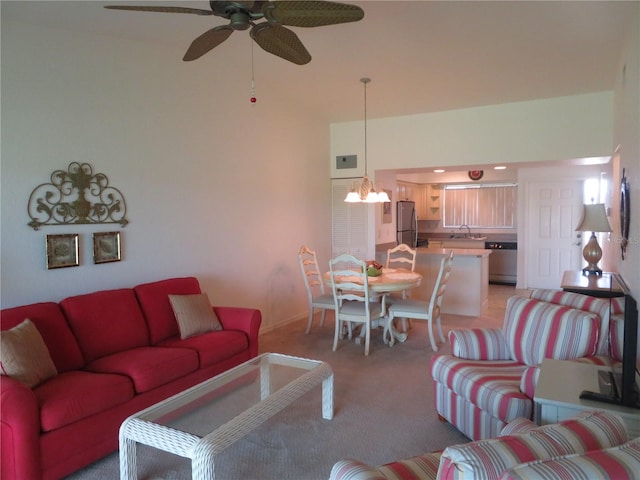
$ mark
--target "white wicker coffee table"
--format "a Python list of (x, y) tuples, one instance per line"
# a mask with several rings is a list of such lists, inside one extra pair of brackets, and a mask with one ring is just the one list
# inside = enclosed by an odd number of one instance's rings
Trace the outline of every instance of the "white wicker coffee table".
[(333, 372), (326, 362), (272, 353), (264, 353), (236, 367), (154, 405), (127, 418), (120, 427), (120, 475), (122, 480), (132, 480), (137, 478), (136, 456), (136, 443), (144, 444), (177, 455), (192, 459), (192, 479), (203, 480), (215, 479), (215, 456), (253, 430), (307, 392), (322, 382), (322, 418), (333, 419)]

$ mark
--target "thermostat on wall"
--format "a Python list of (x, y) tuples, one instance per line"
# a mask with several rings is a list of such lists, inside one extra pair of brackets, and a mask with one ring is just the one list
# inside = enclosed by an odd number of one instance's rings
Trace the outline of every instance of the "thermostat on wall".
[(342, 155), (336, 157), (336, 169), (346, 169), (357, 168), (357, 155)]

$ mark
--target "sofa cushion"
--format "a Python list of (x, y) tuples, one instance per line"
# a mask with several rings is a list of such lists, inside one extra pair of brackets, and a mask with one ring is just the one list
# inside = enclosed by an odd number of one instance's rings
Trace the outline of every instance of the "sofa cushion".
[(24, 319), (29, 318), (37, 328), (45, 343), (58, 372), (62, 372), (82, 368), (84, 364), (82, 354), (75, 338), (58, 304), (51, 302), (45, 302), (11, 308), (2, 310), (0, 318), (2, 331), (11, 328), (21, 323)]
[(159, 346), (187, 348), (196, 351), (198, 356), (200, 368), (211, 366), (227, 359), (237, 354), (247, 350), (249, 343), (247, 335), (243, 332), (231, 330), (226, 331), (222, 330), (207, 333), (195, 336), (182, 340), (177, 337), (166, 340), (158, 345)]
[(145, 321), (132, 289), (116, 289), (96, 292), (67, 298), (61, 301), (61, 305), (67, 317), (72, 330), (77, 338), (84, 357), (87, 363), (104, 356), (142, 346), (149, 345), (149, 335)]
[(606, 449), (593, 451), (583, 454), (575, 454), (549, 460), (538, 460), (519, 465), (505, 472), (499, 479), (504, 480), (535, 480), (552, 478), (578, 480), (637, 480), (640, 473), (640, 436), (624, 444)]
[(42, 431), (47, 432), (60, 428), (130, 400), (134, 396), (133, 383), (126, 377), (121, 375), (101, 374), (79, 371), (69, 371), (58, 375), (53, 379), (34, 389), (35, 394), (40, 406), (40, 419)]
[(508, 299), (505, 313), (504, 336), (511, 352), (512, 359), (527, 365), (539, 365), (545, 357), (563, 360), (595, 355), (599, 338), (600, 318), (595, 314), (550, 303), (515, 296)]
[[(611, 302), (607, 299), (599, 298), (572, 292), (567, 292), (562, 290), (546, 289), (535, 289), (530, 293), (530, 298), (589, 312), (596, 314), (599, 320), (599, 331), (603, 332), (607, 332), (609, 328), (609, 318), (612, 306), (614, 314), (619, 307), (619, 303), (615, 299)], [(599, 355), (609, 355), (609, 346), (607, 336), (603, 334), (599, 337), (596, 353)]]
[(520, 391), (520, 382), (526, 366), (513, 361), (483, 361), (467, 360), (445, 355), (435, 355), (431, 362), (431, 372), (434, 380), (467, 400), (492, 416), (506, 422), (520, 416), (530, 417), (532, 409), (532, 400)]
[(166, 348), (153, 346), (134, 348), (103, 357), (88, 364), (86, 369), (92, 372), (109, 373), (125, 375), (131, 379), (136, 393), (142, 393), (172, 381), (198, 369), (198, 357), (195, 351), (183, 348)]
[(182, 295), (169, 295), (169, 299), (178, 324), (181, 339), (185, 339), (192, 336), (197, 335), (211, 331), (221, 330), (222, 326), (210, 303), (208, 296), (204, 294)]
[(133, 288), (148, 325), (151, 343), (154, 345), (168, 338), (179, 335), (178, 325), (168, 297), (171, 294), (181, 295), (196, 294), (200, 294), (201, 291), (198, 280), (194, 277), (168, 279), (139, 285)]
[(53, 377), (58, 373), (51, 358), (47, 347), (36, 327), (29, 319), (25, 319), (22, 323), (10, 329), (0, 332), (0, 374), (6, 375), (24, 383), (32, 388)]
[(519, 464), (536, 460), (543, 460), (565, 455), (612, 447), (627, 442), (627, 437), (624, 422), (618, 415), (597, 411), (593, 412), (587, 411), (571, 419), (555, 424), (551, 424), (536, 428), (525, 433), (478, 441), (466, 444), (449, 447), (443, 452), (438, 475), (439, 479), (454, 479), (497, 480), (507, 470)]

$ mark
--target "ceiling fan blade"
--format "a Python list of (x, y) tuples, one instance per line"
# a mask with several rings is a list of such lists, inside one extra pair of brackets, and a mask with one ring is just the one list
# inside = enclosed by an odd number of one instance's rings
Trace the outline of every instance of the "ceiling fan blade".
[(294, 32), (284, 27), (265, 22), (253, 26), (250, 32), (251, 36), (262, 49), (277, 56), (296, 64), (301, 65), (311, 62), (311, 56)]
[(117, 10), (140, 11), (170, 13), (181, 13), (203, 15), (213, 15), (213, 12), (209, 10), (196, 9), (192, 8), (163, 6), (136, 6), (114, 5), (107, 6), (103, 8)]
[(209, 30), (195, 39), (191, 44), (183, 58), (184, 61), (191, 61), (199, 58), (226, 40), (234, 30), (230, 25), (222, 25)]
[(263, 12), (265, 17), (269, 22), (281, 25), (301, 27), (313, 27), (359, 21), (364, 17), (364, 11), (358, 6), (328, 1), (278, 1), (274, 2), (268, 2), (263, 8)]

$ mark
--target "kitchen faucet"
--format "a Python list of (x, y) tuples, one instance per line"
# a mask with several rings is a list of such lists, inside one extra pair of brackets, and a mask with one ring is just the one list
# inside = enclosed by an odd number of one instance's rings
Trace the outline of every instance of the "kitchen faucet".
[(471, 238), (472, 237), (470, 227), (468, 225), (464, 224), (460, 226), (459, 229), (466, 228), (467, 230), (467, 238)]

